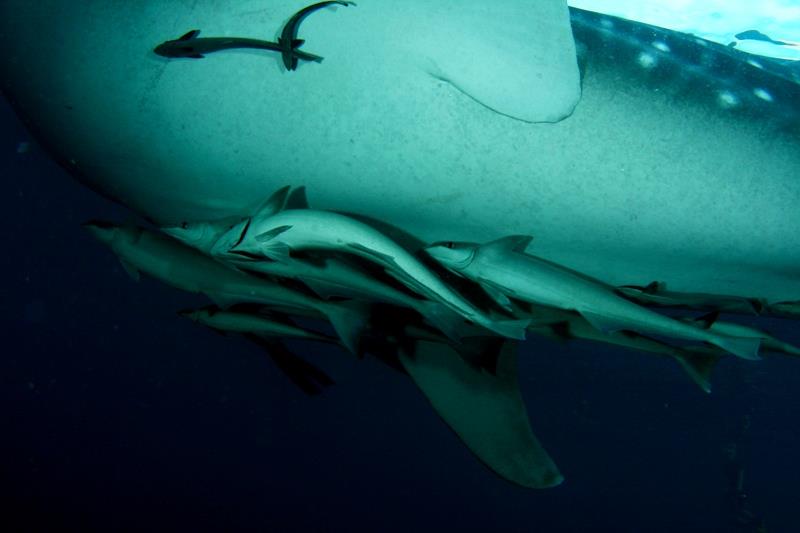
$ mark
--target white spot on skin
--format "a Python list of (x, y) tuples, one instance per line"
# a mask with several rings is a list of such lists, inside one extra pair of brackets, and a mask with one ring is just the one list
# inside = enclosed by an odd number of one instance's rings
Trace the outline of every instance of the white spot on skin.
[(605, 28), (610, 29), (614, 27), (614, 24), (610, 19), (604, 18), (600, 20), (600, 24)]
[(748, 59), (747, 63), (757, 68), (762, 69), (764, 68), (759, 62), (753, 59)]
[(637, 63), (642, 67), (646, 69), (651, 69), (655, 67), (657, 63), (657, 59), (652, 55), (645, 52), (641, 52), (637, 58)]
[(769, 92), (762, 88), (755, 88), (753, 91), (754, 95), (759, 98), (765, 101), (769, 102), (773, 102), (773, 98)]
[(724, 90), (719, 92), (718, 97), (718, 102), (721, 107), (726, 108), (732, 108), (738, 106), (739, 102), (739, 98), (734, 94), (728, 90)]
[(671, 52), (671, 50), (669, 46), (665, 43), (661, 41), (654, 41), (652, 44), (653, 47), (661, 51), (666, 53)]

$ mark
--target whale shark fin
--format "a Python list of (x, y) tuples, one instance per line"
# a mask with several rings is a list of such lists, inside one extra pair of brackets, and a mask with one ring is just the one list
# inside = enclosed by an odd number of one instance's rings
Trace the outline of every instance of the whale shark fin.
[(120, 263), (127, 274), (136, 282), (140, 281), (140, 273), (138, 269), (130, 263), (123, 259), (120, 259)]
[(492, 374), (467, 362), (456, 350), (444, 344), (419, 340), (409, 348), (402, 348), (399, 353), (399, 359), (403, 367), (443, 420), (478, 458), (499, 476), (522, 486), (532, 488), (544, 488), (558, 485), (563, 479), (556, 465), (533, 433), (519, 387), (516, 366), (516, 341), (505, 341), (497, 358), (496, 374)]
[(198, 36), (200, 32), (200, 30), (196, 29), (194, 29), (189, 31), (176, 40), (179, 41), (184, 41), (192, 39)]
[(506, 251), (520, 253), (524, 253), (526, 249), (533, 240), (533, 236), (521, 235), (512, 235), (495, 240), (485, 244), (480, 248), (494, 248)]
[(299, 47), (304, 44), (305, 40), (303, 39), (293, 39), (291, 43), (292, 48), (296, 48)]
[[(580, 74), (569, 11), (565, 2), (492, 2), (489, 10), (483, 2), (425, 2), (426, 17), (419, 17), (405, 39), (410, 52), (424, 59), (421, 66), (434, 79), (447, 83), (477, 103), (501, 115), (526, 122), (556, 122), (570, 115), (580, 99)], [(458, 5), (458, 16), (453, 16), (452, 5)], [(458, 53), (453, 53), (454, 37), (457, 41)]]

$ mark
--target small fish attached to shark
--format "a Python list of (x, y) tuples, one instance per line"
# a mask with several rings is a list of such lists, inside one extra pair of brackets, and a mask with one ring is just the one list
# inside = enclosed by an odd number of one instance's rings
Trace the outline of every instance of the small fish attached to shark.
[(363, 258), (383, 268), (386, 273), (419, 295), (444, 305), (457, 314), (498, 334), (509, 338), (524, 339), (527, 320), (495, 320), (449, 286), (410, 252), (393, 240), (376, 229), (354, 218), (334, 212), (314, 209), (284, 209), (276, 213), (273, 208), (268, 208), (234, 226), (221, 236), (215, 245), (213, 255), (222, 261), (237, 260), (263, 261), (268, 260), (287, 262), (291, 261), (291, 252), (309, 250), (349, 253)]
[(288, 71), (296, 70), (300, 59), (311, 62), (322, 62), (323, 58), (317, 55), (305, 52), (298, 49), (305, 41), (297, 37), (299, 27), (303, 20), (314, 11), (333, 5), (354, 6), (354, 2), (339, 0), (331, 0), (317, 3), (306, 7), (294, 14), (284, 26), (277, 42), (250, 38), (228, 37), (198, 37), (200, 30), (191, 30), (177, 39), (165, 41), (154, 48), (154, 52), (161, 56), (169, 58), (191, 58), (196, 59), (203, 58), (207, 54), (223, 50), (246, 48), (276, 51), (281, 53), (282, 61)]
[(681, 322), (643, 307), (620, 296), (615, 289), (600, 281), (565, 267), (525, 253), (533, 237), (525, 236), (511, 236), (485, 244), (444, 242), (431, 245), (426, 250), (430, 256), (451, 271), (477, 283), (506, 310), (513, 308), (509, 297), (536, 305), (541, 305), (577, 312), (597, 329), (604, 332), (627, 331), (710, 343), (745, 359), (758, 359), (760, 338), (729, 336)]

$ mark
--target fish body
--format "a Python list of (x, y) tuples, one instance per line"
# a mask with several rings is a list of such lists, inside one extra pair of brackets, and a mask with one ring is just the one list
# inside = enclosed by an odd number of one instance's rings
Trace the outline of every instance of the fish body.
[(109, 245), (122, 262), (127, 271), (136, 277), (140, 271), (169, 285), (189, 292), (205, 294), (218, 303), (224, 306), (236, 303), (258, 303), (303, 311), (312, 311), (329, 320), (347, 348), (354, 352), (361, 329), (366, 321), (363, 310), (354, 305), (324, 301), (291, 288), (254, 277), (227, 267), (215, 260), (164, 235), (137, 227), (119, 226), (106, 223), (92, 222), (85, 226), (99, 240)]
[[(381, 266), (391, 275), (416, 292), (446, 305), (466, 318), (502, 335), (514, 338), (524, 338), (524, 324), (514, 321), (495, 321), (450, 287), (419, 260), (387, 236), (364, 223), (347, 216), (332, 212), (310, 209), (287, 209), (277, 214), (251, 223), (237, 240), (237, 244), (228, 251), (236, 256), (255, 258), (262, 257), (286, 261), (291, 250), (327, 250), (351, 253), (364, 258)], [(239, 230), (237, 225), (231, 232)]]
[(482, 246), (469, 243), (450, 243), (436, 244), (426, 249), (428, 253), (449, 269), (478, 283), (497, 298), (511, 297), (528, 302), (577, 312), (601, 331), (617, 331), (624, 330), (711, 343), (746, 359), (758, 359), (759, 340), (723, 336), (670, 318), (633, 303), (618, 295), (607, 284), (557, 264), (522, 252), (532, 238), (516, 236), (494, 241)]
[(712, 318), (701, 317), (699, 318), (685, 318), (684, 321), (691, 324), (701, 324), (706, 323), (709, 331), (723, 335), (747, 338), (760, 339), (762, 350), (771, 352), (782, 353), (795, 356), (800, 356), (800, 348), (789, 343), (784, 342), (765, 331), (738, 323), (716, 320), (716, 313), (714, 313)]
[(178, 314), (191, 320), (219, 331), (239, 333), (249, 333), (267, 337), (273, 337), (303, 339), (324, 342), (333, 342), (333, 338), (259, 314), (222, 309), (215, 307), (183, 311)]
[(316, 62), (321, 62), (323, 58), (319, 56), (298, 50), (294, 48), (287, 50), (281, 44), (259, 39), (232, 37), (211, 37), (207, 38), (197, 37), (199, 30), (192, 30), (180, 38), (166, 41), (155, 48), (154, 52), (162, 57), (173, 58), (188, 58), (199, 59), (208, 54), (223, 50), (238, 49), (255, 49), (275, 51), (281, 52), (282, 56), (290, 57), (295, 67), (299, 59)]
[(257, 261), (231, 258), (228, 262), (238, 268), (269, 275), (295, 279), (303, 282), (321, 297), (326, 298), (333, 296), (363, 299), (373, 302), (380, 302), (408, 308), (414, 310), (450, 337), (457, 338), (461, 337), (460, 316), (439, 302), (413, 296), (382, 281), (373, 274), (350, 263), (336, 258), (327, 258), (316, 261), (308, 261), (292, 258), (289, 262), (265, 260)]
[(617, 287), (617, 291), (626, 297), (640, 303), (662, 307), (676, 307), (701, 310), (749, 314), (761, 314), (767, 305), (763, 299), (701, 293), (681, 292), (667, 290), (665, 283), (653, 282), (646, 286), (628, 285)]

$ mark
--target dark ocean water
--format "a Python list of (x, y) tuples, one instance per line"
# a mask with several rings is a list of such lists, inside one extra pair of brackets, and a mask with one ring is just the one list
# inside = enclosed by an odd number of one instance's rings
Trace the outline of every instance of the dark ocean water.
[[(755, 531), (762, 518), (769, 533), (800, 531), (797, 502), (800, 401), (800, 360), (773, 355), (756, 364), (731, 357), (718, 364), (710, 397), (699, 391), (670, 359), (583, 343), (564, 345), (532, 338), (520, 347), (520, 376), (534, 429), (567, 478), (559, 488), (539, 491), (518, 488), (498, 478), (476, 460), (439, 419), (410, 381), (372, 359), (360, 360), (330, 348), (296, 344), (297, 351), (328, 371), (338, 383), (319, 397), (304, 397), (253, 344), (216, 335), (177, 316), (174, 311), (206, 302), (149, 280), (131, 281), (108, 248), (97, 243), (79, 224), (93, 217), (125, 222), (132, 215), (75, 182), (41, 151), (3, 101), (0, 111), (0, 166), (5, 187), (0, 210), (4, 231), (2, 321), (4, 328), (0, 374), (0, 478), (3, 492), (0, 519), (13, 526), (4, 531), (237, 530), (270, 531), (549, 531), (677, 532)], [(799, 325), (787, 320), (743, 319), (800, 345)], [(734, 494), (740, 473), (744, 482), (739, 497)]]

